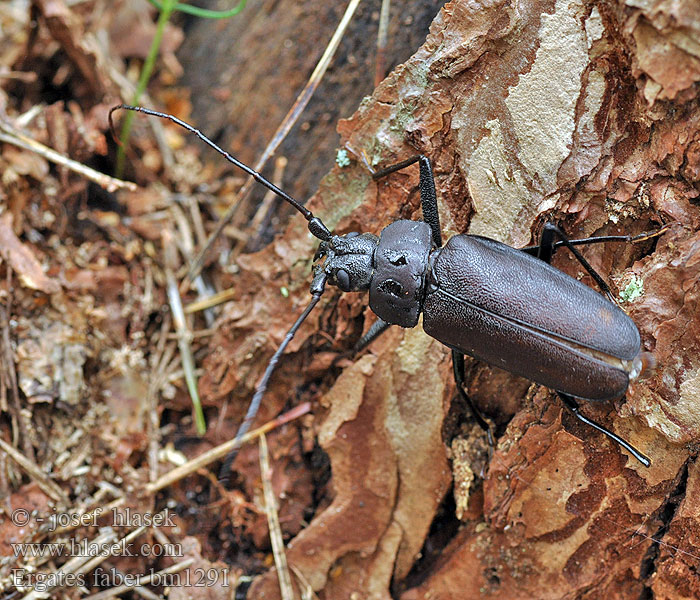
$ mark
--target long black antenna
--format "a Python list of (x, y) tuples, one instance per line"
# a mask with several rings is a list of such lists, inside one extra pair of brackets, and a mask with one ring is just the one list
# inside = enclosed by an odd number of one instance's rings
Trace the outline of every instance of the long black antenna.
[(225, 458), (219, 473), (219, 479), (224, 487), (227, 487), (230, 473), (230, 469), (238, 451), (238, 442), (248, 431), (258, 412), (262, 398), (267, 388), (269, 380), (277, 365), (279, 359), (303, 322), (315, 307), (323, 293), (326, 279), (326, 274), (320, 271), (315, 276), (311, 286), (312, 299), (299, 317), (286, 334), (284, 339), (268, 363), (262, 378), (256, 389), (244, 419), (238, 430), (234, 441), (235, 447)]
[(108, 115), (110, 127), (113, 135), (117, 140), (112, 115), (116, 110), (122, 109), (134, 111), (169, 120), (197, 136), (201, 140), (220, 154), (230, 162), (241, 169), (279, 197), (286, 201), (301, 213), (308, 222), (309, 231), (316, 237), (323, 241), (328, 241), (332, 234), (322, 221), (295, 199), (268, 180), (255, 170), (240, 161), (220, 147), (198, 129), (186, 122), (172, 115), (138, 106), (122, 104), (112, 107)]
[[(248, 431), (257, 414), (269, 381), (281, 356), (301, 325), (315, 307), (324, 291), (327, 276), (321, 268), (316, 270), (310, 289), (312, 298), (306, 308), (287, 333), (284, 339), (270, 360), (261, 380), (256, 389), (243, 421), (239, 427), (234, 440), (234, 448), (226, 457), (222, 465), (219, 477), (225, 488), (227, 484), (231, 465), (236, 456), (241, 439)], [(201, 140), (233, 164), (241, 169), (279, 197), (286, 201), (301, 213), (308, 222), (308, 229), (314, 236), (323, 241), (330, 241), (332, 234), (322, 221), (300, 203), (260, 174), (225, 151), (195, 127), (172, 115), (142, 107), (122, 104), (112, 107), (108, 115), (110, 128), (115, 139), (119, 143), (114, 127), (112, 115), (116, 110), (125, 109), (169, 120), (197, 136)]]

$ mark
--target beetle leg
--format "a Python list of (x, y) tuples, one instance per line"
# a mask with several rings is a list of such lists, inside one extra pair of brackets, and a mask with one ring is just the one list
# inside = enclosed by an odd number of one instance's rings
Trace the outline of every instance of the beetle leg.
[(580, 413), (579, 407), (574, 398), (561, 392), (557, 392), (564, 404), (574, 415), (577, 419), (599, 431), (624, 448), (635, 458), (645, 466), (649, 467), (651, 463), (650, 459), (640, 452), (627, 442), (601, 425), (589, 419)]
[(225, 458), (219, 471), (219, 479), (225, 489), (228, 485), (231, 466), (236, 456), (242, 439), (249, 429), (256, 417), (270, 378), (274, 372), (280, 358), (300, 327), (319, 301), (324, 292), (327, 276), (321, 269), (315, 273), (310, 289), (312, 298), (305, 309), (285, 335), (285, 337), (268, 363), (262, 378), (258, 384), (243, 421), (239, 426), (234, 442), (234, 447)]
[(366, 334), (363, 335), (353, 348), (353, 354), (358, 354), (392, 325), (378, 317), (377, 319), (370, 327)]
[(419, 185), (423, 218), (426, 223), (430, 226), (434, 245), (439, 248), (442, 247), (442, 240), (435, 188), (434, 178), (430, 161), (425, 155), (417, 155), (410, 158), (372, 173), (372, 176), (375, 180), (395, 172), (411, 165), (418, 161), (419, 165)]
[(601, 290), (614, 305), (616, 301), (608, 285), (604, 280), (576, 248), (574, 244), (558, 226), (552, 223), (546, 223), (543, 229), (539, 246), (534, 248), (538, 250), (536, 256), (549, 264), (551, 260), (554, 251), (558, 245), (554, 241), (555, 236), (559, 238), (561, 244), (565, 245), (574, 255), (580, 263), (596, 282)]
[[(568, 240), (568, 243), (574, 246), (583, 245), (588, 245), (598, 243), (616, 242), (635, 243), (648, 240), (660, 236), (674, 226), (680, 224), (676, 222), (670, 222), (656, 230), (645, 232), (635, 235), (615, 235), (597, 236)], [(550, 261), (545, 259), (540, 255), (542, 243), (535, 245), (521, 248), (519, 249), (533, 256), (539, 257), (548, 262)], [(558, 241), (550, 244), (550, 255), (560, 247), (566, 244), (562, 241)]]
[(495, 446), (493, 431), (493, 427), (481, 413), (464, 390), (465, 370), (465, 355), (453, 349), (452, 352), (453, 374), (458, 392), (463, 401), (470, 407), (479, 425), (486, 433), (490, 451), (492, 451)]
[[(612, 300), (612, 295), (608, 286), (600, 276), (573, 246), (610, 242), (636, 243), (660, 236), (677, 223), (668, 223), (656, 230), (635, 235), (621, 235), (599, 236), (570, 240), (559, 227), (551, 223), (545, 224), (539, 244), (519, 249), (543, 260), (549, 264), (554, 251), (563, 245), (568, 247), (595, 280), (606, 295)], [(559, 237), (559, 241), (554, 241), (555, 236)]]

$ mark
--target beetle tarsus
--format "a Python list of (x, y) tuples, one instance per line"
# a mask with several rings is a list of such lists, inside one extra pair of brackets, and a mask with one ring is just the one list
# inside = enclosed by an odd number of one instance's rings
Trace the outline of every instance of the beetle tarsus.
[(574, 398), (566, 394), (557, 392), (564, 404), (574, 415), (577, 419), (599, 431), (624, 448), (636, 459), (646, 467), (651, 466), (651, 460), (635, 448), (629, 443), (606, 428), (581, 414), (579, 407)]

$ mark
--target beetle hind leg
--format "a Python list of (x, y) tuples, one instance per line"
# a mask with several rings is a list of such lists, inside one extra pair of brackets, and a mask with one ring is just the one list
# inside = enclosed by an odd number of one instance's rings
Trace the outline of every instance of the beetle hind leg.
[(495, 446), (493, 427), (476, 406), (471, 399), (466, 393), (464, 389), (465, 377), (465, 355), (453, 349), (452, 354), (453, 373), (457, 390), (461, 398), (470, 408), (478, 424), (486, 433), (490, 452), (492, 452)]
[(557, 392), (564, 404), (574, 415), (577, 419), (590, 426), (602, 433), (625, 449), (635, 458), (645, 466), (649, 467), (651, 463), (650, 459), (643, 454), (626, 441), (598, 423), (589, 419), (580, 413), (579, 407), (574, 398), (561, 392)]

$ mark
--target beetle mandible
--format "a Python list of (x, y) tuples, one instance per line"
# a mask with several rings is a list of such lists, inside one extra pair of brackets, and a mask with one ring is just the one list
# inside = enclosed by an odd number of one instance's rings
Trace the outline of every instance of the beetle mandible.
[[(188, 130), (296, 209), (307, 219), (309, 231), (321, 241), (315, 259), (310, 301), (271, 358), (235, 437), (238, 441), (247, 432), (256, 415), (271, 376), (282, 353), (319, 300), (327, 283), (345, 292), (369, 290), (369, 307), (379, 317), (355, 347), (362, 349), (390, 326), (415, 327), (422, 312), (424, 331), (451, 349), (457, 392), (471, 408), (479, 425), (487, 432), (490, 447), (494, 445), (492, 429), (464, 391), (465, 354), (555, 390), (564, 403), (578, 419), (614, 440), (648, 468), (651, 460), (619, 436), (581, 414), (576, 400), (605, 401), (621, 397), (635, 378), (653, 362), (649, 354), (641, 351), (640, 333), (631, 318), (617, 306), (607, 284), (574, 246), (611, 241), (637, 242), (662, 234), (669, 224), (656, 231), (635, 236), (603, 236), (570, 241), (555, 224), (545, 224), (539, 245), (517, 249), (489, 238), (468, 234), (455, 235), (443, 247), (433, 175), (429, 159), (420, 154), (371, 174), (376, 180), (418, 162), (423, 221), (398, 220), (385, 227), (379, 234), (353, 232), (335, 236), (317, 216), (250, 167), (230, 155), (193, 126), (169, 114), (124, 104), (111, 108), (110, 115), (119, 108), (167, 119)], [(554, 250), (566, 245), (608, 298), (549, 264)], [(221, 478), (226, 480), (234, 454), (229, 455), (221, 468)]]

